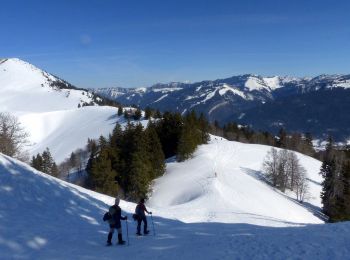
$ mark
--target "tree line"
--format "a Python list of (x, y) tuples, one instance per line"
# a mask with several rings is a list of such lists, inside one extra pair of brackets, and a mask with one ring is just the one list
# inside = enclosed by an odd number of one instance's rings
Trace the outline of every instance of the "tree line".
[(326, 149), (322, 154), (323, 160), (320, 172), (323, 178), (321, 197), (323, 208), (323, 213), (329, 217), (329, 221), (332, 222), (350, 220), (350, 148), (347, 146), (341, 149), (335, 149), (333, 139), (329, 137)]
[(108, 138), (100, 137), (98, 141), (94, 143), (86, 170), (88, 173), (88, 187), (94, 190), (114, 196), (118, 195), (133, 201), (147, 197), (150, 191), (150, 184), (156, 178), (165, 173), (165, 159), (171, 157), (175, 156), (179, 162), (191, 157), (197, 146), (208, 141), (209, 137), (208, 132), (208, 124), (203, 115), (199, 117), (193, 112), (183, 116), (177, 113), (165, 112), (159, 120), (150, 120), (146, 128), (143, 127), (141, 123), (134, 123), (128, 122), (124, 130), (118, 122)]
[(274, 135), (269, 132), (265, 131), (255, 131), (247, 126), (242, 126), (237, 124), (233, 122), (226, 124), (221, 127), (216, 120), (210, 127), (210, 133), (219, 136), (223, 137), (231, 141), (236, 141), (244, 143), (250, 143), (266, 145), (272, 146), (284, 149), (296, 151), (319, 159), (319, 154), (314, 150), (312, 141), (313, 139), (311, 134), (307, 133), (303, 134), (294, 132), (295, 133), (288, 133), (285, 129), (281, 128), (278, 134)]
[(37, 156), (33, 156), (31, 161), (30, 164), (32, 167), (40, 171), (53, 176), (57, 178), (59, 173), (58, 168), (53, 158), (49, 149), (50, 148), (46, 148), (46, 149), (42, 154), (38, 153)]

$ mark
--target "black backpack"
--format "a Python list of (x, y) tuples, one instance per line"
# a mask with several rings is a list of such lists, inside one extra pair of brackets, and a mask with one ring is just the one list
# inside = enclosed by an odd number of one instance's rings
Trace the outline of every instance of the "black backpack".
[(111, 213), (110, 215), (109, 211), (105, 213), (103, 217), (103, 221), (106, 221), (112, 218)]
[(140, 219), (139, 212), (139, 204), (138, 204), (135, 209), (135, 213), (131, 216), (133, 217), (134, 221), (136, 221)]
[(139, 215), (135, 214), (132, 215), (132, 216), (134, 220), (135, 221), (139, 220)]

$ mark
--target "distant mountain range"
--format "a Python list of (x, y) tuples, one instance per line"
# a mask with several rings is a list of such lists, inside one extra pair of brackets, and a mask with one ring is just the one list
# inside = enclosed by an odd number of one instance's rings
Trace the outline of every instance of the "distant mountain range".
[(27, 113), (39, 113), (59, 111), (81, 107), (87, 105), (108, 104), (108, 100), (113, 100), (125, 105), (136, 105), (144, 109), (148, 106), (163, 111), (176, 111), (182, 113), (192, 110), (204, 113), (210, 121), (217, 121), (222, 124), (234, 121), (241, 124), (248, 125), (258, 130), (267, 130), (275, 133), (283, 126), (287, 131), (310, 132), (316, 137), (325, 138), (329, 133), (338, 140), (343, 141), (350, 138), (350, 75), (321, 75), (313, 78), (281, 77), (265, 77), (248, 74), (222, 79), (192, 83), (175, 82), (166, 84), (157, 84), (147, 88), (105, 88), (90, 90), (75, 87), (69, 83), (24, 61), (15, 58), (13, 59), (0, 59), (0, 112), (8, 111), (20, 115)]
[(114, 100), (126, 105), (135, 105), (144, 108), (148, 106), (163, 111), (176, 111), (182, 113), (192, 110), (204, 113), (210, 121), (216, 120), (222, 124), (234, 121), (241, 124), (249, 125), (255, 129), (277, 132), (282, 126), (289, 131), (310, 132), (316, 137), (322, 138), (329, 134), (340, 140), (350, 137), (350, 75), (322, 75), (312, 78), (283, 77), (279, 76), (271, 77), (264, 77), (257, 75), (246, 74), (223, 79), (203, 81), (194, 83), (186, 83), (176, 82), (165, 84), (157, 84), (147, 88), (103, 88), (95, 89), (95, 93)]

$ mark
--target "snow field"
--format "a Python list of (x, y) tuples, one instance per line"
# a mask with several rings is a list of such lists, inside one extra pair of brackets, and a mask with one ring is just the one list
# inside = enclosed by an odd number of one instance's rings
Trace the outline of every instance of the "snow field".
[(267, 226), (284, 226), (309, 223), (323, 223), (310, 208), (306, 207), (309, 203), (315, 207), (320, 206), (320, 199), (319, 195), (321, 190), (319, 172), (320, 162), (309, 157), (298, 154), (301, 164), (307, 169), (310, 188), (310, 199), (304, 206), (295, 201), (294, 195), (287, 196), (273, 188), (262, 180), (261, 166), (266, 154), (272, 148), (268, 146), (244, 144), (236, 142), (232, 142), (212, 136), (212, 141), (207, 145), (202, 145), (195, 154), (193, 159), (180, 163), (167, 163), (167, 174), (155, 181), (152, 195), (148, 204), (168, 217), (178, 219), (187, 223), (200, 222), (244, 223)]
[[(160, 259), (191, 259), (195, 258), (206, 259), (346, 259), (349, 254), (348, 241), (349, 223), (293, 226), (277, 227), (260, 226), (249, 224), (208, 222), (184, 223), (174, 218), (166, 218), (164, 213), (172, 207), (164, 208), (163, 213), (156, 208), (148, 208), (154, 212), (154, 222), (157, 236), (139, 237), (134, 236), (136, 226), (130, 217), (136, 205), (122, 200), (120, 205), (124, 214), (128, 214), (129, 246), (119, 246), (105, 247), (108, 227), (102, 220), (103, 214), (113, 202), (114, 198), (84, 189), (41, 173), (22, 163), (0, 154), (0, 259)], [(188, 208), (188, 212), (182, 210), (183, 218), (191, 214), (195, 208)], [(126, 223), (124, 220), (122, 224), (124, 239), (126, 239)], [(193, 160), (205, 152), (202, 146)], [(151, 218), (148, 217), (149, 226), (152, 232)], [(220, 168), (221, 162), (217, 161), (216, 167)], [(175, 186), (171, 189), (175, 191), (181, 187)], [(261, 224), (267, 220), (260, 217)], [(116, 234), (112, 240), (116, 244)], [(168, 172), (169, 176), (175, 174)]]

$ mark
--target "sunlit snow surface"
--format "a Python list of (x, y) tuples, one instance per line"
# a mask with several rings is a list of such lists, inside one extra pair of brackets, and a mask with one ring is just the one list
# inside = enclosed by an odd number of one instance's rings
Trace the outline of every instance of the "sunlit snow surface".
[(288, 196), (277, 191), (264, 182), (261, 170), (264, 158), (271, 147), (267, 146), (246, 144), (228, 141), (217, 137), (212, 137), (212, 141), (207, 145), (203, 145), (195, 154), (193, 159), (180, 163), (168, 163), (166, 175), (156, 181), (153, 190), (153, 194), (149, 202), (151, 206), (161, 211), (165, 208), (164, 214), (169, 217), (178, 219), (185, 222), (209, 222), (246, 223), (269, 226), (283, 226), (295, 223), (323, 223), (310, 208), (320, 206), (321, 177), (318, 173), (321, 165), (319, 161), (303, 155), (298, 154), (301, 164), (308, 170), (310, 193), (308, 201), (302, 206), (295, 202), (293, 193)]
[[(221, 140), (212, 140), (210, 144), (201, 146), (195, 154), (193, 159), (183, 163), (167, 163), (167, 173), (156, 181), (155, 190), (148, 206), (154, 213), (155, 237), (151, 220), (148, 216), (151, 232), (151, 236), (139, 238), (135, 236), (136, 224), (130, 218), (136, 204), (121, 201), (122, 213), (128, 215), (129, 246), (119, 246), (105, 247), (108, 226), (102, 220), (103, 213), (115, 199), (90, 191), (43, 174), (15, 160), (0, 154), (0, 259), (196, 259), (346, 259), (350, 252), (348, 244), (349, 223), (333, 224), (309, 224), (323, 222), (312, 214), (318, 211), (310, 208), (311, 204), (318, 205), (320, 188), (318, 184), (310, 191), (315, 198), (305, 205), (300, 205), (293, 200), (275, 191), (258, 178), (262, 158), (269, 147), (254, 145), (247, 145)], [(305, 156), (300, 156), (302, 164), (307, 168), (310, 180), (315, 183), (320, 180), (316, 172), (320, 162)], [(126, 222), (122, 222), (123, 233), (126, 240)], [(217, 171), (217, 178), (212, 174)]]
[[(18, 117), (21, 124), (24, 129), (29, 135), (28, 140), (30, 144), (26, 147), (30, 156), (43, 152), (48, 147), (57, 164), (61, 162), (71, 154), (75, 150), (86, 146), (88, 138), (97, 138), (102, 135), (106, 137), (113, 129), (117, 122), (123, 125), (127, 125), (125, 119), (117, 116), (117, 108), (96, 106), (83, 107), (77, 108), (84, 102), (90, 103), (92, 101), (91, 94), (85, 91), (70, 89), (64, 89), (60, 90), (50, 87), (50, 80), (60, 80), (30, 64), (18, 59), (9, 59), (4, 62), (0, 63), (0, 112), (8, 112)], [(143, 126), (147, 124), (147, 121), (142, 121)]]

